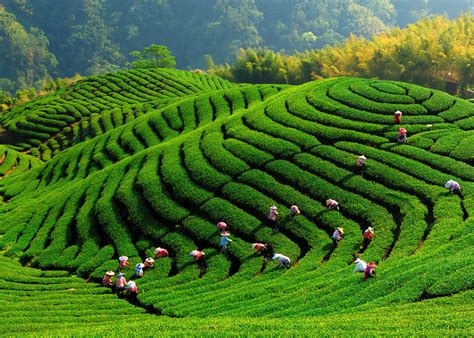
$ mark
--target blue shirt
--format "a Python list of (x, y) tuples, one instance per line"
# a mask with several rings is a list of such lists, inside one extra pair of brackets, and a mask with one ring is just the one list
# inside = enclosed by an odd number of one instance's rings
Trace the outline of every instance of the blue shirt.
[(220, 246), (227, 246), (231, 241), (228, 237), (224, 236), (222, 236), (220, 240)]

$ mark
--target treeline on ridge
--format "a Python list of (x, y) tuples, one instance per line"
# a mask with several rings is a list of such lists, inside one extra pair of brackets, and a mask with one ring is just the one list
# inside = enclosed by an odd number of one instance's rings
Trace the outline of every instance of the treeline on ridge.
[(123, 69), (130, 60), (129, 53), (153, 44), (166, 45), (175, 56), (178, 69), (202, 68), (207, 65), (203, 56), (208, 55), (218, 64), (233, 61), (240, 48), (263, 48), (290, 53), (318, 48), (342, 42), (352, 34), (368, 38), (396, 26), (403, 27), (424, 17), (436, 14), (447, 14), (452, 18), (469, 10), (469, 0), (356, 0), (145, 0), (141, 1), (131, 0), (114, 1), (110, 0), (1, 0), (0, 5), (0, 31), (2, 54), (0, 62), (0, 89), (14, 95), (16, 90), (32, 87), (40, 88), (43, 80), (50, 78), (72, 77), (76, 72), (86, 76)]
[(280, 83), (299, 84), (322, 78), (341, 76), (353, 76), (403, 81), (445, 90), (447, 81), (460, 85), (461, 92), (474, 82), (474, 18), (469, 14), (454, 20), (438, 17), (422, 20), (402, 30), (397, 28), (369, 39), (352, 35), (345, 43), (289, 55), (283, 52), (277, 52), (270, 50), (248, 48), (240, 50), (234, 64), (217, 65), (209, 69), (211, 73), (236, 82), (259, 83)]

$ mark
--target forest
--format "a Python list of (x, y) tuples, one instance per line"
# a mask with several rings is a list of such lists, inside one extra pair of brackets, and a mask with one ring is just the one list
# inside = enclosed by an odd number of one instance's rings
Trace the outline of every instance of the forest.
[(409, 82), (449, 91), (453, 94), (468, 95), (467, 88), (474, 83), (474, 19), (471, 15), (452, 20), (437, 16), (431, 19), (423, 19), (402, 30), (398, 28), (382, 33), (371, 40), (351, 35), (345, 43), (289, 55), (282, 52), (252, 48), (240, 50), (233, 65), (226, 64), (212, 67), (210, 72), (236, 82), (300, 84), (313, 80), (332, 77), (353, 76), (403, 81)]
[(154, 43), (167, 46), (176, 58), (176, 67), (182, 69), (190, 69), (211, 67), (215, 64), (233, 63), (240, 50), (247, 48), (273, 50), (284, 55), (296, 53), (311, 53), (315, 49), (344, 42), (351, 35), (368, 38), (397, 27), (403, 28), (427, 16), (442, 14), (452, 18), (469, 11), (470, 0), (438, 0), (323, 0), (145, 0), (141, 1), (125, 0), (119, 2), (110, 0), (0, 0), (0, 45), (3, 53), (0, 62), (0, 90), (12, 94), (17, 90), (33, 87), (39, 88), (50, 78), (72, 77), (76, 74), (91, 75), (127, 68), (131, 60), (130, 53)]

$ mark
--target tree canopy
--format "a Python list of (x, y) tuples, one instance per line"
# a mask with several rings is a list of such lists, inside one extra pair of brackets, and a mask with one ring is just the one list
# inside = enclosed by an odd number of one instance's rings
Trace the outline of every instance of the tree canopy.
[(0, 69), (0, 90), (11, 91), (18, 88), (22, 88), (34, 84), (38, 84), (42, 80), (50, 77), (57, 65), (57, 61), (53, 54), (48, 51), (48, 41), (42, 32), (36, 28), (32, 28), (28, 29), (19, 23), (13, 14), (6, 12), (5, 8), (0, 5), (0, 44), (1, 48)]
[(176, 65), (175, 58), (171, 53), (166, 46), (154, 44), (150, 46), (144, 48), (143, 52), (138, 51), (134, 51), (130, 53), (131, 56), (137, 59), (130, 64), (134, 68), (152, 68), (156, 67), (167, 68), (172, 68)]
[[(471, 9), (469, 0), (426, 0), (198, 0), (117, 0), (2, 0), (2, 15), (15, 23), (15, 29), (10, 25), (2, 27), (24, 36), (15, 38), (23, 47), (6, 46), (9, 57), (1, 59), (5, 66), (1, 78), (0, 89), (10, 91), (34, 85), (38, 87), (38, 81), (51, 75), (55, 77), (70, 77), (76, 74), (89, 75), (112, 71), (123, 68), (135, 58), (129, 54), (154, 44), (167, 46), (176, 59), (177, 68), (203, 68), (211, 61), (219, 64), (233, 62), (240, 49), (270, 49), (288, 54), (343, 43), (351, 34), (368, 38), (397, 26), (403, 27), (420, 19), (438, 13), (447, 14), (452, 18)], [(30, 57), (33, 50), (36, 56), (32, 62)], [(24, 69), (19, 74), (12, 70)], [(5, 44), (2, 40), (1, 45), (3, 53)], [(26, 69), (31, 73), (27, 76)]]
[(350, 36), (345, 43), (337, 46), (311, 50), (291, 55), (281, 52), (259, 49), (241, 49), (233, 65), (214, 66), (210, 72), (238, 82), (261, 83), (259, 82), (296, 84), (320, 78), (343, 76), (354, 76), (405, 81), (442, 89), (446, 80), (458, 83), (464, 88), (474, 83), (474, 16), (466, 15), (454, 20), (439, 16), (429, 19), (424, 19), (402, 30), (397, 28), (374, 37), (370, 40), (363, 37)]

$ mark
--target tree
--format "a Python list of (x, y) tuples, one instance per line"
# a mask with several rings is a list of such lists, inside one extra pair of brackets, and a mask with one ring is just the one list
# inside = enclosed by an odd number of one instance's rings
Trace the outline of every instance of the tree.
[[(422, 20), (404, 29), (397, 28), (374, 37), (370, 40), (363, 37), (351, 35), (344, 44), (306, 51), (289, 56), (282, 52), (259, 49), (241, 49), (234, 64), (230, 68), (234, 81), (241, 81), (251, 83), (289, 83), (294, 84), (322, 78), (340, 76), (353, 76), (410, 82), (443, 90), (446, 76), (460, 85), (462, 89), (468, 88), (474, 82), (474, 55), (472, 39), (472, 33), (474, 26), (474, 17), (467, 14), (455, 20), (450, 20), (444, 17), (436, 17)], [(216, 74), (228, 73), (228, 67), (224, 69), (219, 65), (209, 71)], [(363, 13), (368, 14), (365, 9), (359, 7), (358, 19), (365, 20)]]
[(41, 80), (50, 77), (50, 72), (54, 70), (57, 64), (56, 58), (49, 52), (47, 39), (43, 32), (36, 28), (27, 29), (19, 23), (14, 15), (6, 11), (4, 7), (0, 5), (0, 47), (1, 51), (0, 66), (0, 89), (12, 93), (19, 88), (23, 89), (35, 85), (37, 86)]
[(171, 53), (166, 46), (153, 44), (148, 47), (144, 48), (143, 52), (138, 51), (134, 51), (130, 53), (131, 56), (137, 59), (130, 64), (134, 68), (153, 68), (157, 67), (166, 68), (172, 68), (176, 65), (175, 58)]

